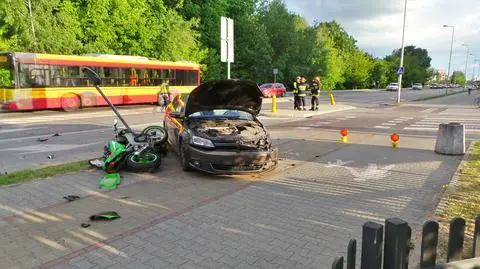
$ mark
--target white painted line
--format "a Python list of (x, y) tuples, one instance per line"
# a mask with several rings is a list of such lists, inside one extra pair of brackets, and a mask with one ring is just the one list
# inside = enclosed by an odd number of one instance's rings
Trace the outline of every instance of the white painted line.
[(296, 129), (304, 130), (308, 130), (313, 128), (311, 127), (296, 127)]
[(419, 112), (422, 113), (429, 113), (434, 111), (438, 108), (431, 108), (427, 109)]
[[(116, 115), (111, 111), (100, 111), (98, 112), (84, 113), (67, 115), (61, 114), (63, 115), (48, 115), (31, 117), (13, 118), (9, 118), (0, 120), (0, 124), (22, 124), (33, 123), (50, 122), (68, 120), (85, 119), (105, 117), (111, 116), (113, 117)], [(151, 108), (146, 108), (131, 110), (126, 110), (120, 111), (121, 115), (132, 115), (148, 113), (148, 112), (155, 113), (156, 111), (156, 106)]]
[[(414, 127), (407, 127), (402, 130), (420, 131), (426, 131), (437, 132), (438, 130), (438, 128), (432, 128)], [(476, 134), (480, 134), (480, 129), (466, 129), (466, 133), (468, 133), (472, 134), (472, 133)]]
[(415, 119), (412, 117), (400, 117), (400, 119), (404, 119), (408, 120)]
[(459, 119), (458, 117), (452, 118), (454, 117), (426, 117), (428, 118), (424, 118), (424, 120), (445, 120), (452, 121), (450, 120), (457, 121), (480, 121), (480, 118), (463, 118)]
[(392, 127), (386, 126), (374, 126), (374, 128), (379, 129), (389, 129)]
[[(73, 135), (96, 132), (101, 133), (108, 131), (110, 131), (113, 138), (113, 132), (112, 127), (106, 127), (104, 128), (100, 128), (96, 129), (79, 131), (69, 132), (61, 132), (60, 135), (62, 136)], [(35, 140), (38, 138), (44, 138), (47, 136), (45, 135), (39, 135), (35, 136), (21, 137), (16, 138), (0, 139), (0, 144), (5, 143), (16, 141), (31, 140), (29, 139)], [(140, 127), (145, 127), (153, 125), (155, 125), (155, 123), (147, 123), (145, 124), (133, 125), (129, 126), (133, 129)]]
[(29, 127), (27, 128), (19, 128), (11, 129), (1, 130), (0, 128), (0, 134), (6, 133), (21, 132), (28, 130), (44, 129), (48, 127)]
[(438, 131), (438, 128), (434, 128), (420, 127), (405, 127), (404, 130), (412, 130), (427, 131)]
[(391, 126), (396, 126), (396, 124), (394, 123), (383, 123), (380, 125)]

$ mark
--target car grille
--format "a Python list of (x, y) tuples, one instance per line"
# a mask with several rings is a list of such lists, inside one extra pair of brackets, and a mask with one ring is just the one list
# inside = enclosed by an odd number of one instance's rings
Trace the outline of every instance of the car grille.
[(233, 142), (231, 143), (214, 143), (216, 149), (231, 150), (256, 150), (258, 149), (254, 146), (251, 146), (251, 147)]
[(216, 170), (223, 171), (233, 171), (231, 172), (240, 171), (254, 171), (262, 169), (263, 165), (257, 165), (253, 164), (247, 165), (233, 165), (215, 164), (211, 164), (212, 168)]

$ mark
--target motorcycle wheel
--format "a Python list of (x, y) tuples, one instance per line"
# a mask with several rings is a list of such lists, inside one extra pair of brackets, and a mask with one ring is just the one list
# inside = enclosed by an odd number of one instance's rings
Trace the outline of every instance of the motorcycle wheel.
[(131, 154), (127, 157), (126, 164), (126, 169), (133, 172), (152, 172), (157, 171), (161, 164), (161, 159), (160, 155), (154, 152), (146, 152), (140, 155)]
[(160, 137), (160, 139), (154, 144), (159, 145), (160, 145), (166, 142), (168, 137), (168, 135), (165, 129), (161, 126), (148, 126), (142, 131), (142, 135), (153, 136), (155, 132), (155, 137)]

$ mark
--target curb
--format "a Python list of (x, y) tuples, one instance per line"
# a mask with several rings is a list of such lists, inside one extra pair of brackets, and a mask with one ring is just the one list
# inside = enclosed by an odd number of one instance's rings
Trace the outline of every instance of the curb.
[(273, 118), (298, 118), (302, 119), (303, 118), (307, 118), (319, 115), (327, 114), (337, 112), (354, 109), (357, 107), (349, 106), (351, 107), (347, 107), (325, 111), (313, 112), (300, 115), (298, 114), (294, 114), (293, 111), (289, 114), (275, 114), (275, 112), (262, 112), (258, 115), (261, 116)]
[(460, 170), (464, 167), (466, 162), (471, 158), (472, 152), (474, 146), (477, 141), (472, 141), (472, 142), (462, 160), (456, 170), (453, 176), (448, 185), (447, 189), (441, 195), (442, 197), (440, 201), (437, 205), (435, 209), (434, 214), (435, 217), (439, 217), (442, 212), (446, 209), (447, 205), (447, 201), (448, 195), (456, 191), (457, 188), (459, 184), (460, 174), (461, 176)]
[(429, 97), (419, 98), (417, 99), (407, 101), (409, 102), (415, 102), (428, 101), (441, 98), (443, 97), (447, 97), (452, 96), (458, 94), (468, 92), (465, 90), (461, 90), (457, 92), (450, 93), (447, 95), (438, 95)]

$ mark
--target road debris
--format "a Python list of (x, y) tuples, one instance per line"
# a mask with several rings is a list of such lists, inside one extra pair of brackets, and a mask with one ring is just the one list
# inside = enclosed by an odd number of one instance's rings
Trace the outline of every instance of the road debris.
[(47, 158), (50, 159), (55, 159), (55, 155), (51, 154), (53, 155), (48, 155)]
[(92, 221), (109, 221), (114, 220), (120, 218), (120, 216), (117, 212), (113, 211), (106, 211), (108, 212), (103, 212), (92, 215), (89, 219)]
[(65, 199), (70, 202), (80, 199), (80, 196), (72, 195), (67, 195), (69, 196), (64, 196), (63, 199)]
[(87, 228), (91, 226), (90, 224), (86, 223), (82, 223), (81, 226), (83, 228)]
[(101, 180), (99, 186), (100, 189), (107, 190), (111, 190), (116, 189), (118, 185), (120, 185), (122, 181), (119, 173), (108, 173), (110, 174), (106, 174)]
[(58, 133), (56, 133), (48, 137), (42, 138), (38, 138), (37, 141), (39, 142), (43, 142), (47, 141), (52, 138), (55, 137), (62, 136)]

